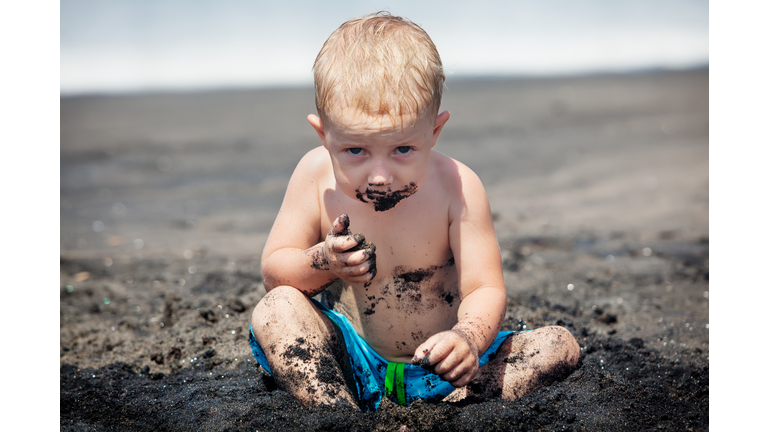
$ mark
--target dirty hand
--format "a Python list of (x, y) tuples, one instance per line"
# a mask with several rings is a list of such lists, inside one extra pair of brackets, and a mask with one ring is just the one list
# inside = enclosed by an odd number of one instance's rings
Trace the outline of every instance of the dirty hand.
[(353, 283), (368, 283), (376, 276), (375, 252), (376, 248), (374, 244), (366, 241), (364, 236), (359, 233), (351, 234), (349, 230), (349, 216), (343, 213), (334, 221), (331, 229), (325, 239), (323, 250), (329, 269), (341, 279)]
[(466, 335), (462, 331), (449, 330), (434, 335), (418, 347), (411, 363), (422, 367), (436, 374), (455, 387), (463, 387), (473, 380), (479, 370), (477, 349), (471, 345)]

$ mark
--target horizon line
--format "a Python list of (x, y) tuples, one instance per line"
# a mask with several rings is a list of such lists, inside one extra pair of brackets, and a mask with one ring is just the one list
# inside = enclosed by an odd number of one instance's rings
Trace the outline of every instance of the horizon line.
[[(60, 99), (97, 97), (141, 96), (156, 95), (197, 94), (223, 92), (275, 90), (305, 89), (314, 87), (312, 82), (302, 83), (276, 83), (250, 84), (238, 83), (214, 85), (168, 86), (162, 85), (120, 89), (84, 90), (62, 91), (60, 86)], [(672, 66), (653, 66), (624, 69), (600, 69), (584, 71), (564, 72), (512, 73), (472, 73), (449, 75), (451, 81), (516, 80), (559, 79), (596, 77), (605, 76), (636, 75), (671, 72), (701, 71), (709, 69), (709, 60), (678, 67)]]

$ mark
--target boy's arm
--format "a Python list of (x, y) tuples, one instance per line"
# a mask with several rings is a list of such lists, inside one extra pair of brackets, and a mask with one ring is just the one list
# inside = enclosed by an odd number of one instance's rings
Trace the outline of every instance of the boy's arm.
[(461, 300), (458, 312), (458, 322), (451, 330), (434, 335), (417, 348), (412, 363), (433, 367), (436, 374), (458, 388), (468, 384), (477, 374), (479, 357), (490, 345), (497, 335), (506, 311), (506, 291), (503, 279), (500, 253), (493, 225), (489, 204), (482, 184), (477, 176), (466, 166), (456, 162), (458, 171), (454, 189), (458, 195), (451, 202), (450, 214), (451, 222), (449, 230), (450, 242), (455, 259), (459, 281), (459, 293)]
[(320, 224), (321, 220), (318, 184), (328, 166), (327, 153), (321, 146), (306, 154), (297, 166), (291, 178), (280, 210), (268, 238), (262, 256), (262, 274), (267, 292), (280, 285), (288, 285), (300, 290), (310, 297), (316, 295), (337, 279), (341, 278), (351, 282), (368, 282), (373, 276), (368, 272), (370, 264), (369, 259), (370, 251), (344, 252), (361, 242), (359, 238), (345, 233), (349, 223), (348, 217), (342, 215), (335, 221), (331, 230), (321, 242)]

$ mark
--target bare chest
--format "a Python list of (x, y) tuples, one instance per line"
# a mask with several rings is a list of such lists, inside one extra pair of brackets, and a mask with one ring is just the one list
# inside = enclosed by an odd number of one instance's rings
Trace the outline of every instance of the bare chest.
[(417, 193), (398, 204), (395, 208), (381, 212), (374, 211), (371, 207), (344, 196), (339, 197), (334, 194), (327, 194), (322, 204), (321, 233), (327, 233), (335, 218), (345, 212), (350, 218), (349, 230), (353, 233), (362, 233), (368, 241), (376, 244), (376, 263), (378, 272), (381, 276), (444, 265), (453, 256), (450, 247), (448, 211), (448, 203), (440, 199), (439, 194), (431, 194), (428, 189)]
[[(353, 202), (335, 206), (333, 200), (324, 210), (323, 231), (329, 229), (333, 218), (342, 213), (350, 216), (350, 231), (363, 233), (367, 240), (376, 244), (376, 257), (377, 275), (369, 285), (340, 283), (330, 290), (337, 310), (345, 314), (358, 332), (374, 349), (387, 358), (412, 355), (414, 349), (432, 334), (449, 328), (455, 323), (459, 300), (456, 266), (450, 246), (447, 203), (437, 197), (425, 194), (424, 199), (411, 201), (397, 211), (374, 213), (368, 208), (361, 208)], [(418, 193), (397, 205), (417, 197)]]

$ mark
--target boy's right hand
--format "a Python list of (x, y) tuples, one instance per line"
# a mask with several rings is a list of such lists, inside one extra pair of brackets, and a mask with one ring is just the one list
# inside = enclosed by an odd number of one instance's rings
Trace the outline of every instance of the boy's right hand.
[(353, 283), (369, 283), (376, 275), (376, 257), (375, 252), (376, 248), (374, 244), (366, 241), (364, 235), (359, 233), (351, 234), (349, 230), (349, 218), (347, 214), (342, 214), (334, 221), (331, 229), (326, 237), (323, 249), (329, 269), (342, 280)]

